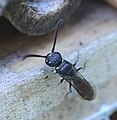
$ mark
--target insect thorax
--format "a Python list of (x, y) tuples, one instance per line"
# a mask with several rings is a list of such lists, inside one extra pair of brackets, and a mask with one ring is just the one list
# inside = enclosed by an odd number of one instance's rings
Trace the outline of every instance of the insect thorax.
[(72, 64), (65, 60), (63, 60), (59, 66), (54, 69), (56, 69), (56, 73), (57, 73), (62, 77), (66, 79), (72, 78), (72, 77), (76, 75), (76, 71), (74, 66)]

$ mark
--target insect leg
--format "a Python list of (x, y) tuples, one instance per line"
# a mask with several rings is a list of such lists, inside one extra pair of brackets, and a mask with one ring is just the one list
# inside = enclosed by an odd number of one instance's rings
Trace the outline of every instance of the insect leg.
[(71, 87), (72, 85), (73, 84), (69, 83), (69, 93), (73, 92), (72, 91)]
[(78, 68), (77, 71), (82, 70), (80, 69), (85, 70), (86, 66), (86, 64), (88, 60), (87, 59), (84, 63), (83, 67)]
[(67, 95), (66, 93), (65, 98), (72, 92), (72, 87), (71, 89), (72, 85), (69, 81), (69, 92), (67, 92)]
[(72, 65), (75, 66), (76, 65), (79, 59), (79, 50), (78, 53), (77, 58), (74, 64)]
[(83, 69), (85, 68), (81, 67), (76, 70), (78, 71), (82, 69), (85, 70)]
[(76, 62), (72, 65), (75, 66), (76, 66), (77, 62)]
[(61, 82), (62, 84), (65, 79), (63, 79), (65, 78), (61, 79), (59, 83), (58, 82), (57, 86), (61, 84)]
[(60, 83), (63, 83), (64, 79), (65, 78), (61, 79)]

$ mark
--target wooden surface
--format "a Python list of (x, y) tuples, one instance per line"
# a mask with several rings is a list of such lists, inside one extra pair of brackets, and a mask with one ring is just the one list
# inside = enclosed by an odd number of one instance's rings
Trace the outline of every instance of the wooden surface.
[[(65, 82), (58, 86), (56, 86), (59, 82), (61, 78), (50, 70), (50, 68), (45, 65), (43, 59), (35, 58), (31, 58), (24, 61), (22, 60), (22, 56), (29, 53), (41, 54), (45, 54), (49, 52), (51, 48), (53, 41), (53, 36), (54, 32), (44, 36), (36, 36), (38, 37), (27, 36), (18, 32), (5, 20), (1, 17), (0, 24), (1, 28), (0, 29), (0, 107), (1, 105), (0, 114), (0, 120), (62, 120), (81, 120), (87, 118), (95, 120), (98, 117), (103, 117), (103, 114), (95, 116), (94, 114), (99, 112), (103, 106), (110, 106), (114, 104), (115, 106), (111, 109), (109, 113), (111, 113), (116, 107), (117, 93), (116, 94), (117, 88), (117, 64), (116, 66), (117, 58), (117, 11), (113, 8), (104, 3), (97, 1), (90, 1), (82, 6), (81, 10), (76, 12), (72, 18), (60, 29), (57, 43), (56, 50), (60, 51), (65, 59), (74, 63), (77, 58), (79, 50), (79, 61), (76, 67), (82, 66), (84, 62), (88, 59), (85, 70), (81, 72), (85, 78), (93, 83), (95, 87), (97, 94), (95, 101), (89, 102), (84, 100), (79, 97), (75, 90), (65, 99), (65, 96), (68, 91), (68, 84)], [(84, 44), (82, 46), (78, 43), (82, 42)], [(89, 118), (94, 115), (94, 118)]]
[(113, 6), (117, 8), (117, 1), (115, 0), (104, 0), (106, 1)]

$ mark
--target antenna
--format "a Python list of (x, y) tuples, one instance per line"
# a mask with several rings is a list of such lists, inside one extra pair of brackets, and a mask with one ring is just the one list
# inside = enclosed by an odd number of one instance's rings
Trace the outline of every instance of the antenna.
[(39, 57), (46, 58), (46, 56), (40, 55), (31, 54), (24, 56), (23, 60), (24, 59), (25, 59), (29, 57)]
[(58, 32), (58, 30), (60, 26), (63, 22), (63, 19), (60, 19), (57, 23), (55, 30), (54, 43), (52, 49), (51, 53), (52, 52), (54, 52), (56, 43)]
[[(60, 19), (57, 23), (55, 31), (54, 42), (52, 49), (52, 52), (54, 52), (55, 48), (56, 42), (58, 31), (58, 30), (60, 26), (63, 22), (63, 19)], [(25, 59), (29, 57), (39, 57), (46, 58), (48, 56), (40, 55), (31, 54), (24, 56), (23, 60), (24, 59)]]

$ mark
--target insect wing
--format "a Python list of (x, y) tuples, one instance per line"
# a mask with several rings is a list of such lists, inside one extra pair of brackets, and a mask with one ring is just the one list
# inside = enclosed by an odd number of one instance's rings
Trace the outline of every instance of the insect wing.
[[(79, 77), (75, 77), (77, 78), (73, 80), (73, 86), (76, 90), (84, 99), (89, 100), (93, 100), (95, 97), (95, 90), (91, 84), (82, 76), (81, 77), (77, 76)], [(80, 74), (80, 73), (79, 72), (79, 74)]]

